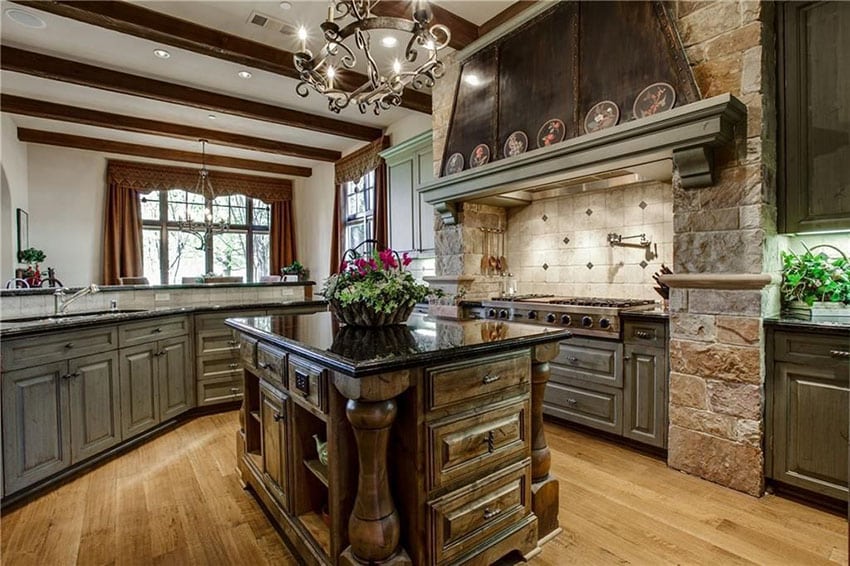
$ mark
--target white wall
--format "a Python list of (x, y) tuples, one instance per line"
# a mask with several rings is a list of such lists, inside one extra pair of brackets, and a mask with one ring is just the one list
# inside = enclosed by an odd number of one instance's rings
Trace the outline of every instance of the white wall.
[(55, 267), (57, 279), (67, 286), (80, 286), (100, 281), (102, 249), (102, 231), (106, 185), (106, 159), (103, 154), (79, 150), (38, 145), (29, 145), (29, 185), (30, 241), (33, 246), (44, 250), (47, 257), (42, 268)]
[(307, 179), (295, 179), (293, 190), (293, 214), (295, 223), (297, 259), (311, 271), (311, 279), (317, 282), (316, 290), (320, 289), (322, 283), (329, 273), (331, 230), (333, 220), (334, 186), (334, 166), (331, 162), (313, 165), (313, 175)]
[(392, 145), (397, 145), (415, 136), (431, 129), (432, 125), (430, 115), (418, 113), (414, 113), (395, 122), (386, 128), (385, 134), (390, 136), (390, 141)]
[(0, 166), (2, 177), (0, 184), (2, 207), (0, 211), (0, 278), (4, 281), (14, 276), (14, 271), (17, 266), (17, 233), (16, 208), (28, 209), (28, 179), (27, 175), (28, 163), (27, 157), (28, 151), (27, 145), (17, 140), (17, 125), (9, 114), (2, 114), (0, 125)]

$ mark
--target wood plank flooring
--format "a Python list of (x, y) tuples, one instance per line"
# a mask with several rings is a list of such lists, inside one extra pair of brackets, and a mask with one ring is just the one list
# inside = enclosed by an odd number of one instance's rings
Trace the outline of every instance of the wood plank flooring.
[[(131, 565), (142, 564), (211, 565), (239, 564), (266, 565), (296, 564), (254, 498), (242, 491), (235, 474), (235, 435), (239, 424), (236, 411), (217, 415), (199, 417), (0, 518), (0, 559), (3, 565)], [(565, 531), (546, 546), (530, 564), (538, 566), (632, 564), (704, 564), (714, 566), (730, 564), (848, 564), (846, 519), (773, 496), (756, 499), (671, 470), (658, 460), (562, 427), (548, 424), (547, 433), (553, 456), (553, 472), (560, 480), (560, 522)]]

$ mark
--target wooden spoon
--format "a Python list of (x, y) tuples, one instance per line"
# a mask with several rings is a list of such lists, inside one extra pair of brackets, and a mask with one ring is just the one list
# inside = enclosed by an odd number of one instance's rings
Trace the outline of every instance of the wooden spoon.
[(489, 256), (488, 251), (489, 243), (487, 238), (487, 234), (484, 228), (481, 228), (482, 232), (482, 256), (480, 264), (480, 270), (482, 275), (486, 273), (488, 269), (489, 265)]
[[(497, 267), (497, 259), (495, 255), (490, 255), (489, 258), (489, 265), (491, 269), (491, 270), (495, 270)], [(493, 230), (488, 230), (492, 237)], [(491, 247), (491, 253), (495, 253), (495, 252)]]
[(506, 258), (504, 254), (505, 252), (505, 232), (502, 232), (500, 237), (501, 239), (501, 252), (500, 259), (499, 264), (500, 262), (500, 268), (502, 272), (508, 272), (508, 266)]

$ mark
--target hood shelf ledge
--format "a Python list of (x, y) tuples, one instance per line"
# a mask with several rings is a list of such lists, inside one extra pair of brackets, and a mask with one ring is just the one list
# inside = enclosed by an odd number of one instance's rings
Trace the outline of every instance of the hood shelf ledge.
[(419, 188), (424, 200), (434, 206), (446, 224), (456, 224), (458, 214), (458, 203), (483, 199), (513, 201), (517, 204), (526, 204), (530, 201), (516, 197), (526, 191), (563, 186), (591, 178), (601, 179), (608, 174), (670, 159), (679, 172), (684, 189), (710, 186), (714, 180), (713, 148), (732, 142), (736, 125), (746, 121), (747, 106), (730, 94), (723, 94), (667, 111), (658, 115), (624, 123), (606, 130), (573, 138), (553, 146), (534, 150), (518, 156), (499, 160), (483, 166), (440, 178)]

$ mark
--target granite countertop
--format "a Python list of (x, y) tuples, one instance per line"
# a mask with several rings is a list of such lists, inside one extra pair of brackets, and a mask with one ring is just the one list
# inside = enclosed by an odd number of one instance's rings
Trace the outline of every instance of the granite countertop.
[[(100, 291), (116, 292), (146, 290), (158, 291), (163, 290), (226, 288), (265, 287), (315, 286), (315, 281), (299, 281), (297, 282), (254, 282), (212, 283), (137, 285), (103, 285), (99, 286)], [(56, 287), (44, 287), (42, 288), (22, 288), (0, 289), (0, 297), (11, 296), (53, 295)], [(67, 292), (72, 293), (84, 287), (63, 287)]]
[(233, 311), (252, 309), (265, 309), (289, 307), (324, 308), (327, 303), (323, 300), (299, 300), (287, 302), (278, 302), (195, 306), (179, 307), (152, 310), (136, 309), (120, 309), (116, 312), (80, 313), (72, 312), (65, 316), (53, 317), (49, 315), (27, 322), (10, 322), (0, 321), (0, 338), (4, 339), (59, 330), (65, 330), (155, 318), (186, 314), (197, 314)]
[(664, 309), (661, 305), (657, 305), (655, 308), (642, 310), (638, 309), (630, 310), (631, 309), (626, 309), (620, 312), (621, 318), (628, 319), (650, 319), (662, 321), (668, 321), (670, 317), (669, 311)]
[(494, 353), (568, 339), (572, 336), (568, 330), (511, 322), (476, 320), (458, 320), (435, 318), (422, 314), (412, 314), (406, 324), (375, 328), (365, 328), (341, 325), (329, 311), (311, 314), (228, 319), (226, 324), (248, 335), (270, 342), (324, 366), (354, 377), (361, 377), (385, 372), (461, 359), (469, 359), (482, 354)]
[(844, 333), (850, 336), (850, 317), (837, 317), (831, 320), (824, 319), (816, 320), (812, 320), (798, 316), (784, 313), (776, 317), (763, 318), (763, 325), (792, 330), (800, 330), (804, 331), (821, 330), (829, 331), (832, 333)]

